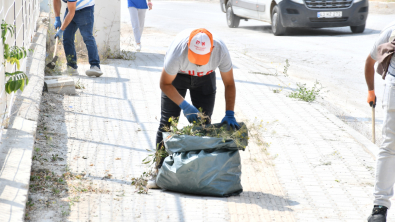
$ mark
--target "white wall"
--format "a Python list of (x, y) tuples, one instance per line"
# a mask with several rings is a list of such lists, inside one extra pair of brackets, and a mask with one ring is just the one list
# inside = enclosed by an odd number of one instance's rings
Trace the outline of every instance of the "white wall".
[(48, 13), (50, 12), (49, 1), (47, 0), (41, 0), (40, 6), (40, 10), (43, 12), (47, 12)]
[[(14, 35), (12, 36), (8, 33), (6, 36), (6, 42), (10, 47), (16, 45), (28, 49), (36, 28), (36, 22), (40, 13), (39, 8), (39, 4), (41, 0), (0, 0), (0, 23), (3, 19), (7, 23), (16, 26)], [(14, 99), (14, 93), (8, 95), (5, 91), (5, 83), (6, 79), (4, 73), (5, 71), (10, 72), (16, 71), (16, 66), (8, 64), (4, 68), (3, 61), (4, 63), (2, 40), (0, 40), (0, 134), (4, 126), (7, 126), (8, 119), (11, 114), (9, 111), (11, 110)], [(26, 59), (20, 60), (20, 71), (26, 72)]]
[(95, 35), (96, 41), (98, 45), (100, 53), (104, 53), (106, 49), (111, 49), (110, 53), (115, 54), (119, 54), (120, 48), (120, 30), (121, 4), (121, 0), (96, 0), (95, 13), (95, 29), (97, 32)]

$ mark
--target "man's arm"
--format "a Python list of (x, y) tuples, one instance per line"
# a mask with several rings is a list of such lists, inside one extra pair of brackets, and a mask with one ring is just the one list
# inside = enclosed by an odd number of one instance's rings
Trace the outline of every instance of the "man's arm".
[(61, 4), (61, 0), (53, 0), (54, 11), (55, 13), (55, 17), (59, 17), (60, 16)]
[(375, 75), (374, 65), (376, 61), (369, 55), (366, 60), (365, 65), (365, 78), (368, 88), (369, 91), (374, 90), (374, 73)]
[(175, 103), (178, 105), (180, 105), (184, 100), (184, 98), (179, 94), (177, 90), (172, 84), (173, 80), (175, 79), (177, 75), (171, 75), (166, 72), (165, 69), (163, 69), (160, 81), (160, 87), (163, 92)]
[(223, 82), (225, 87), (225, 96), (226, 106), (226, 110), (229, 110), (234, 111), (235, 102), (236, 94), (236, 89), (233, 74), (233, 67), (230, 71), (226, 72), (220, 72), (222, 77)]
[(375, 72), (374, 69), (374, 65), (376, 61), (369, 55), (365, 63), (365, 78), (368, 88), (368, 95), (367, 102), (368, 102), (370, 106), (374, 108), (376, 105), (376, 97), (374, 89), (374, 76)]
[[(65, 19), (64, 20), (62, 27), (61, 25), (61, 30), (65, 30), (72, 20), (75, 14), (76, 7), (76, 3), (78, 2), (67, 2), (68, 12), (68, 13)], [(60, 0), (59, 1), (60, 3)]]

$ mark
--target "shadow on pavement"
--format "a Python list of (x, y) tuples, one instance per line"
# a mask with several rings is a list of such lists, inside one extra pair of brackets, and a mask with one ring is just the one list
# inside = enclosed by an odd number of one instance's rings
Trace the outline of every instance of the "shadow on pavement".
[[(181, 198), (196, 199), (200, 200), (209, 199), (213, 200), (213, 199), (226, 202), (234, 202), (235, 204), (256, 205), (261, 208), (271, 211), (292, 211), (294, 210), (286, 206), (294, 206), (299, 205), (299, 202), (290, 200), (286, 198), (268, 193), (249, 191), (243, 191), (239, 196), (223, 197), (202, 196), (190, 194), (179, 193), (172, 191), (166, 190), (162, 190), (159, 192), (163, 192), (169, 195), (173, 195), (175, 199), (179, 202)], [(256, 201), (250, 201), (246, 202), (245, 200), (250, 200), (253, 199)], [(179, 208), (181, 213), (182, 208)]]
[[(364, 33), (356, 34), (351, 32), (350, 28), (348, 27), (336, 27), (332, 28), (288, 28), (287, 32), (284, 36), (335, 36), (333, 35), (340, 36), (350, 35), (354, 36), (367, 35), (376, 34), (380, 33), (380, 30), (366, 29), (365, 29)], [(267, 26), (247, 26), (241, 27), (239, 28), (250, 30), (263, 32), (268, 33), (272, 33), (272, 30), (270, 25), (265, 25)]]
[[(104, 80), (106, 81), (100, 81), (95, 83), (102, 84), (109, 84), (119, 82), (128, 82), (131, 80), (127, 78), (121, 78), (109, 77), (104, 75), (98, 78), (106, 79)], [(94, 79), (98, 77), (96, 77), (82, 76), (78, 76), (78, 78), (83, 79)]]
[(262, 208), (270, 210), (273, 210), (273, 206), (282, 207), (284, 207), (286, 210), (293, 211), (292, 209), (285, 207), (288, 206), (294, 206), (299, 205), (299, 202), (290, 200), (284, 197), (275, 195), (268, 193), (249, 191), (245, 191), (239, 196), (249, 197), (253, 197), (259, 201), (257, 201), (258, 203), (261, 198), (265, 204), (263, 206), (259, 204), (258, 205)]
[[(244, 83), (256, 85), (261, 85), (269, 87), (277, 88), (293, 91), (296, 90), (292, 88), (287, 86), (286, 87), (279, 85), (270, 84), (259, 82), (255, 82), (240, 80), (235, 79), (235, 82), (238, 83)], [(222, 81), (222, 79), (218, 77), (217, 76), (217, 81)]]

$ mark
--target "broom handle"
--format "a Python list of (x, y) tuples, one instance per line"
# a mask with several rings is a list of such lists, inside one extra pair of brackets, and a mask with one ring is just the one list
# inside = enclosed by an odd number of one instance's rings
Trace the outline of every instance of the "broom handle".
[(375, 142), (375, 109), (376, 108), (372, 107), (372, 138), (374, 144)]
[[(56, 40), (55, 44), (55, 48), (53, 57), (55, 57), (57, 52), (57, 46), (59, 37), (57, 37)], [(58, 28), (57, 31), (59, 30)]]

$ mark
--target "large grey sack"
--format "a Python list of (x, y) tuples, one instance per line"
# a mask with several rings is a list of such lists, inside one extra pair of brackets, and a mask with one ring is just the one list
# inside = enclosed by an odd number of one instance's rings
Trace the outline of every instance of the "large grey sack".
[(200, 150), (202, 151), (195, 151), (175, 153), (165, 159), (162, 166), (159, 171), (157, 178), (157, 185), (163, 189), (186, 193), (211, 196), (230, 196), (240, 194), (243, 190), (241, 183), (241, 163), (239, 151), (220, 150), (210, 151)]
[[(179, 192), (211, 196), (228, 196), (237, 195), (241, 193), (243, 189), (241, 183), (241, 162), (239, 150), (243, 150), (248, 145), (247, 134), (243, 134), (245, 139), (239, 142), (239, 146), (232, 139), (226, 140), (220, 138), (203, 136), (205, 137), (182, 135), (174, 135), (164, 132), (163, 134), (165, 149), (171, 155), (166, 157), (156, 179), (157, 185), (163, 189)], [(215, 128), (221, 124), (213, 124)], [(244, 126), (244, 122), (239, 124)]]

